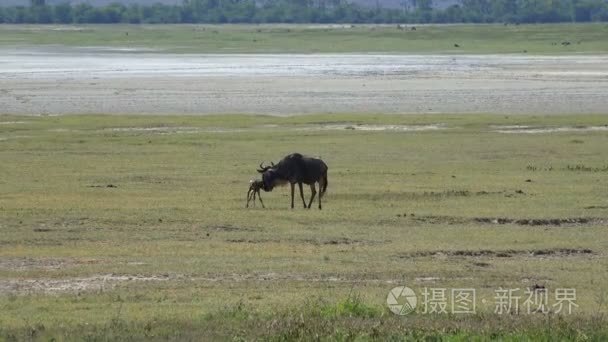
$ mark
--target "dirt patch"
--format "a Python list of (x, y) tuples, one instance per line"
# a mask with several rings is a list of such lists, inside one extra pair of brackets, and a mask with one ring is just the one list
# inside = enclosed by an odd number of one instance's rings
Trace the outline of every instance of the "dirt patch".
[(424, 216), (414, 216), (416, 215), (411, 213), (410, 218), (417, 222), (423, 223), (434, 224), (461, 224), (468, 223), (471, 221), (467, 218), (448, 216), (436, 216), (432, 215)]
[(19, 29), (30, 31), (44, 31), (48, 30), (59, 31), (68, 31), (87, 32), (92, 32), (93, 30), (89, 28), (78, 27), (74, 26), (66, 27), (68, 26), (55, 26), (43, 27), (32, 26), (28, 27), (24, 27)]
[(503, 133), (515, 133), (522, 134), (520, 133), (533, 134), (553, 133), (570, 132), (581, 132), (608, 131), (608, 125), (598, 126), (575, 126), (553, 127), (546, 127), (524, 126), (512, 125), (510, 126), (492, 126), (495, 130), (492, 132)]
[(385, 283), (389, 284), (400, 283), (400, 279), (371, 279), (351, 278), (335, 275), (308, 276), (303, 274), (275, 273), (233, 274), (214, 274), (198, 277), (189, 277), (182, 275), (152, 275), (148, 276), (140, 275), (97, 275), (89, 277), (58, 279), (0, 279), (0, 295), (7, 294), (25, 295), (30, 294), (50, 294), (93, 292), (103, 292), (112, 290), (119, 285), (125, 285), (142, 282), (160, 282), (177, 280), (181, 281), (206, 282), (229, 282), (229, 283), (250, 281), (254, 282), (281, 281), (326, 282), (357, 283)]
[[(479, 217), (469, 218), (449, 216), (436, 216), (432, 215), (424, 216), (417, 216), (414, 214), (410, 214), (409, 218), (420, 223), (437, 224), (464, 224), (468, 223), (485, 224), (505, 225), (509, 224), (525, 226), (566, 226), (589, 225), (597, 225), (607, 223), (608, 219), (590, 217), (568, 218), (551, 218), (529, 219), (519, 219), (499, 217)], [(403, 217), (408, 216), (405, 213)]]
[(608, 209), (608, 206), (597, 206), (593, 205), (595, 206), (589, 206), (583, 208), (585, 209)]
[(123, 127), (107, 128), (100, 131), (103, 132), (133, 132), (159, 134), (199, 133), (226, 133), (259, 132), (271, 130), (283, 131), (336, 131), (345, 130), (368, 131), (372, 132), (375, 131), (382, 132), (386, 131), (399, 132), (415, 132), (439, 130), (448, 128), (444, 123), (424, 125), (389, 125), (351, 124), (345, 123), (341, 124), (321, 123), (316, 124), (296, 126), (282, 126), (274, 124), (257, 126), (250, 128), (203, 127), (174, 127), (168, 126), (146, 127)]
[[(181, 274), (139, 275), (117, 275), (113, 274), (101, 275), (95, 275), (88, 277), (56, 279), (0, 279), (0, 295), (9, 294), (19, 295), (38, 294), (46, 294), (51, 295), (65, 293), (96, 292), (104, 292), (113, 290), (118, 286), (126, 286), (133, 284), (145, 282), (187, 281), (199, 283), (204, 282), (210, 283), (261, 282), (288, 282), (366, 284), (403, 284), (403, 278), (377, 278), (368, 273), (351, 275), (335, 274), (316, 274), (284, 273), (266, 272), (268, 273), (220, 273), (197, 276), (189, 276)], [(436, 282), (441, 278), (430, 276), (414, 278), (417, 283)], [(456, 280), (465, 278), (452, 278)]]
[(526, 168), (527, 171), (533, 171), (531, 172), (541, 171), (545, 171), (549, 172), (554, 170), (553, 165), (545, 166), (527, 165)]
[(270, 243), (282, 243), (309, 244), (318, 246), (325, 245), (375, 245), (385, 243), (385, 241), (362, 240), (352, 239), (341, 237), (342, 238), (320, 239), (298, 239), (290, 240), (268, 239), (261, 238), (255, 239), (247, 239), (243, 238), (235, 239), (228, 239), (224, 241), (234, 243), (247, 243), (251, 244)]
[(586, 166), (586, 165), (579, 164), (577, 165), (569, 165), (564, 169), (568, 171), (583, 172), (608, 172), (608, 165), (603, 166), (599, 167)]
[(484, 267), (482, 268), (489, 267), (492, 265), (490, 263), (484, 262), (473, 262), (472, 264), (475, 266), (480, 267)]
[(360, 240), (354, 240), (346, 238), (338, 238), (336, 239), (332, 239), (324, 241), (322, 241), (322, 244), (329, 245), (345, 245), (360, 244), (364, 242)]
[(119, 187), (113, 184), (107, 184), (105, 185), (90, 185), (87, 187), (94, 188), (117, 188)]
[(298, 240), (302, 242), (311, 244), (316, 245), (376, 245), (385, 243), (385, 241), (366, 240), (352, 239), (344, 237), (339, 238), (323, 239), (310, 239)]
[(225, 232), (237, 232), (241, 231), (244, 232), (248, 232), (257, 231), (257, 229), (250, 228), (246, 227), (239, 227), (228, 224), (224, 225), (219, 225), (206, 227), (208, 231)]
[(6, 136), (0, 137), (0, 141), (6, 141), (10, 139), (19, 139), (28, 138), (31, 136), (22, 135), (19, 135), (15, 136)]
[(144, 132), (161, 133), (184, 132), (196, 132), (200, 130), (199, 128), (195, 127), (182, 127), (160, 126), (155, 127), (123, 127), (107, 128), (103, 131), (122, 132)]
[(575, 165), (568, 165), (565, 167), (559, 168), (555, 168), (551, 165), (547, 166), (542, 166), (530, 165), (526, 166), (526, 170), (534, 172), (538, 171), (542, 171), (549, 172), (559, 170), (563, 171), (582, 172), (608, 172), (608, 165), (598, 166), (592, 166), (581, 164), (577, 164)]
[(506, 191), (493, 192), (483, 191), (474, 192), (466, 190), (444, 190), (446, 191), (436, 192), (433, 191), (429, 192), (423, 192), (419, 197), (461, 197), (480, 196), (498, 194), (502, 194)]
[(438, 277), (418, 277), (414, 279), (416, 280), (414, 281), (419, 282), (435, 282), (441, 279)]
[(0, 121), (0, 125), (5, 125), (22, 124), (26, 124), (29, 122), (21, 121)]
[(564, 257), (582, 255), (591, 255), (596, 254), (590, 249), (558, 248), (552, 249), (517, 250), (512, 249), (506, 250), (450, 250), (420, 251), (395, 255), (399, 258), (434, 257), (484, 257), (507, 258), (519, 256), (528, 257)]
[(282, 240), (274, 239), (245, 239), (242, 238), (238, 239), (227, 239), (224, 241), (231, 243), (244, 243), (253, 244), (272, 243), (280, 243), (281, 241)]
[(101, 275), (84, 278), (50, 279), (4, 279), (0, 280), (0, 294), (8, 293), (17, 294), (44, 293), (45, 294), (70, 293), (111, 290), (120, 283), (131, 282), (154, 281), (164, 281), (173, 279), (167, 275), (156, 275), (152, 276), (134, 275), (111, 275)]
[(33, 269), (45, 269), (49, 270), (60, 269), (87, 264), (97, 264), (102, 262), (102, 260), (96, 259), (80, 259), (48, 258), (32, 258), (24, 257), (20, 258), (10, 257), (2, 257), (0, 260), (0, 269), (17, 271), (21, 271)]
[[(522, 190), (483, 191), (475, 191), (455, 189), (449, 189), (442, 191), (408, 192), (376, 192), (341, 194), (333, 194), (332, 198), (336, 199), (363, 200), (375, 201), (378, 200), (399, 201), (412, 200), (420, 200), (424, 199), (431, 200), (440, 200), (450, 198), (465, 197), (488, 196), (502, 196), (506, 197), (527, 196), (533, 196), (533, 194), (526, 193)], [(403, 174), (379, 173), (383, 175), (394, 176), (403, 176)]]
[[(294, 281), (298, 282), (315, 283), (320, 282), (358, 284), (401, 284), (403, 279), (388, 279), (371, 278), (367, 277), (330, 274), (311, 275), (291, 273), (280, 273), (271, 272), (267, 273), (235, 274), (210, 274), (206, 276), (193, 278), (191, 280), (195, 281), (218, 282), (226, 282), (230, 283), (239, 282), (267, 282)], [(417, 282), (431, 282), (440, 279), (436, 277), (421, 277), (416, 279)]]
[(582, 217), (580, 218), (560, 218), (538, 219), (521, 219), (499, 218), (474, 218), (473, 220), (478, 223), (491, 224), (514, 224), (526, 226), (554, 226), (571, 225), (594, 224), (601, 224), (605, 222), (605, 219), (593, 218)]
[(140, 266), (147, 265), (150, 263), (138, 261), (129, 261), (124, 263), (127, 265), (134, 266)]
[(388, 125), (356, 124), (322, 124), (314, 126), (299, 127), (297, 130), (309, 131), (342, 130), (371, 131), (383, 131), (406, 132), (429, 131), (439, 130), (448, 128), (445, 124), (441, 123), (436, 124), (420, 125)]

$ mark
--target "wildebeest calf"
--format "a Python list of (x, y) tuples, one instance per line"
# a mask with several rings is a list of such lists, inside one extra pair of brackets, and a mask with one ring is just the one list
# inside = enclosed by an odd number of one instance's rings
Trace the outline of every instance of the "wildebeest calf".
[(250, 201), (253, 200), (253, 204), (255, 208), (256, 195), (257, 195), (263, 208), (265, 208), (264, 204), (263, 203), (260, 191), (263, 187), (263, 182), (260, 180), (250, 180), (250, 185), (249, 189), (247, 193), (247, 201), (246, 208), (250, 207), (249, 206)]

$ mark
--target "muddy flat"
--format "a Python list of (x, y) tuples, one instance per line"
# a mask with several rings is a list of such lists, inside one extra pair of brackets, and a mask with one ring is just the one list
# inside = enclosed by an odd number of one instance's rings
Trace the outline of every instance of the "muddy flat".
[(55, 48), (3, 49), (0, 53), (0, 114), (47, 115), (76, 114), (196, 114), (241, 113), (281, 115), (315, 113), (470, 113), (525, 114), (603, 113), (608, 106), (608, 56), (446, 55), (299, 54), (252, 54), (240, 55), (168, 54), (139, 50), (104, 48)]

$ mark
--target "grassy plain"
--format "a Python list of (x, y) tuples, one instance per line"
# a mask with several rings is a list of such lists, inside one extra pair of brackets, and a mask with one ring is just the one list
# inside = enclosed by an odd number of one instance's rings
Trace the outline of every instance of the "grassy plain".
[[(432, 337), (450, 340), (502, 338), (506, 340), (603, 339), (608, 337), (605, 302), (608, 289), (608, 198), (606, 194), (608, 180), (606, 116), (427, 116), (351, 115), (276, 117), (238, 115), (199, 117), (114, 116), (0, 117), (0, 339), (176, 339), (243, 338), (420, 339)], [(323, 210), (288, 209), (288, 187), (262, 194), (267, 208), (244, 208), (248, 182), (260, 162), (274, 160), (294, 151), (321, 156), (329, 165), (329, 187)], [(477, 315), (414, 314), (400, 318), (387, 311), (385, 302), (388, 291), (396, 285), (410, 285), (419, 295), (424, 287), (477, 289)], [(577, 288), (577, 307), (572, 315), (514, 313), (494, 315), (494, 291), (500, 287), (526, 289), (536, 285), (546, 286), (552, 299), (555, 288)], [(546, 133), (498, 133), (521, 126), (566, 128), (571, 131)]]
[(0, 25), (0, 47), (62, 45), (77, 47), (117, 47), (139, 49), (153, 49), (163, 52), (190, 53), (406, 53), (425, 54), (429, 53), (470, 54), (519, 53), (542, 54), (596, 54), (608, 52), (608, 24), (548, 24), (540, 25), (416, 25), (415, 32), (410, 24), (403, 30), (394, 25), (260, 25), (84, 25), (72, 26), (44, 25)]

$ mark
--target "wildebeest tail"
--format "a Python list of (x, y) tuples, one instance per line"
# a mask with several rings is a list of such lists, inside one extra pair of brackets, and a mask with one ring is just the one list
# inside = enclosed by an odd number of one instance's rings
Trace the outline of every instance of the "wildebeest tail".
[(323, 176), (324, 183), (321, 192), (320, 196), (322, 196), (324, 195), (326, 191), (328, 186), (328, 181), (327, 174), (326, 172)]

